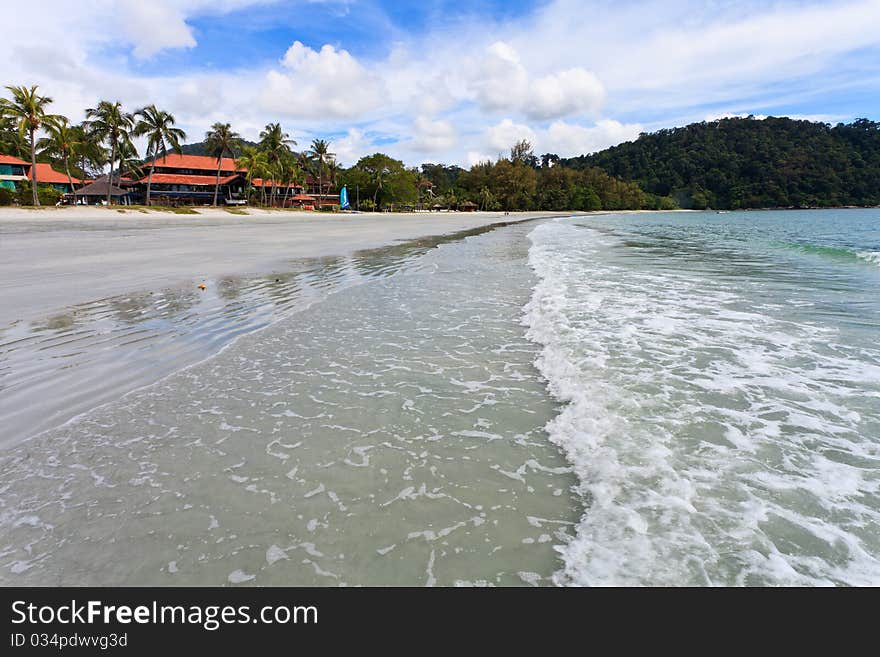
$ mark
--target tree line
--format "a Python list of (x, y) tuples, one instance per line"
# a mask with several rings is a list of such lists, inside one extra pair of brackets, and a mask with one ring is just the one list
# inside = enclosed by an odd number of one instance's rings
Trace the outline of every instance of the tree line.
[[(864, 119), (834, 126), (785, 118), (734, 118), (702, 123), (640, 135), (638, 139), (589, 155), (565, 159), (551, 153), (535, 155), (528, 140), (513, 145), (508, 156), (475, 164), (468, 169), (453, 165), (426, 163), (414, 168), (382, 152), (363, 157), (348, 169), (339, 165), (328, 141), (316, 138), (303, 152), (278, 123), (267, 123), (257, 142), (248, 142), (227, 123), (215, 123), (198, 144), (184, 144), (187, 134), (176, 126), (175, 116), (152, 105), (128, 112), (121, 103), (103, 100), (85, 111), (85, 120), (77, 124), (49, 111), (52, 99), (40, 93), (38, 87), (6, 86), (11, 98), (0, 98), (0, 152), (51, 164), (67, 174), (72, 189), (75, 179), (97, 177), (109, 168), (110, 182), (122, 176), (146, 177), (146, 201), (150, 200), (154, 164), (169, 152), (207, 155), (217, 160), (214, 206), (218, 200), (223, 158), (232, 158), (245, 170), (251, 202), (262, 205), (278, 205), (294, 183), (305, 188), (310, 177), (323, 194), (347, 184), (353, 204), (360, 209), (473, 208), (484, 210), (598, 210), (708, 208), (871, 206), (880, 204), (880, 124)], [(38, 206), (42, 192), (32, 183), (29, 201)], [(140, 158), (134, 138), (146, 139), (145, 157)], [(254, 179), (273, 181), (274, 185), (251, 185)]]
[[(53, 99), (39, 92), (38, 86), (6, 86), (11, 98), (0, 98), (0, 153), (18, 156), (31, 161), (31, 178), (26, 190), (31, 199), (20, 196), (19, 200), (36, 206), (57, 200), (59, 192), (39, 188), (36, 162), (48, 162), (66, 173), (71, 189), (77, 189), (73, 179), (96, 178), (109, 168), (108, 179), (111, 184), (123, 177), (146, 178), (146, 204), (150, 203), (154, 165), (170, 152), (183, 154), (187, 134), (177, 126), (173, 115), (152, 105), (128, 112), (120, 102), (101, 100), (95, 107), (86, 109), (84, 121), (73, 125), (67, 117), (49, 112)], [(227, 123), (217, 122), (207, 131), (199, 147), (202, 153), (216, 159), (217, 165), (213, 205), (217, 206), (223, 158), (234, 158), (238, 167), (246, 168), (248, 184), (255, 178), (273, 182), (267, 199), (266, 185), (261, 186), (258, 203), (276, 203), (279, 186), (295, 184), (305, 187), (309, 175), (318, 180), (319, 189), (325, 189), (325, 181), (334, 185), (340, 171), (328, 142), (322, 139), (314, 139), (307, 150), (297, 153), (291, 148), (296, 144), (278, 123), (269, 123), (261, 133), (259, 143), (248, 143)], [(142, 159), (135, 144), (135, 138), (144, 138), (147, 145)], [(111, 190), (108, 184), (107, 202), (111, 202)]]
[(749, 117), (698, 123), (642, 135), (636, 140), (593, 154), (560, 161), (565, 166), (577, 170), (598, 167), (613, 176), (636, 182), (645, 193), (671, 198), (681, 207), (701, 209), (709, 207), (720, 209), (791, 207), (880, 206), (880, 124), (863, 118), (833, 126), (823, 123), (772, 117), (761, 120)]

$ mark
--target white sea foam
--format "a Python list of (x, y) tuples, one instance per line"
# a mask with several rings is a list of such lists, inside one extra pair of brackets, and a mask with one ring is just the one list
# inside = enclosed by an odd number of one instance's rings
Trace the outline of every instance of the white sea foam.
[(880, 266), (880, 251), (865, 251), (857, 253), (858, 257), (863, 259), (875, 265)]
[(658, 584), (880, 584), (880, 443), (877, 439), (880, 391), (880, 351), (841, 344), (833, 325), (792, 320), (781, 305), (751, 299), (747, 280), (739, 287), (653, 262), (640, 265), (622, 254), (627, 248), (616, 238), (564, 220), (542, 224), (532, 232), (529, 261), (539, 280), (523, 313), (529, 338), (543, 346), (536, 363), (563, 410), (546, 427), (552, 441), (562, 448), (575, 469), (586, 508), (575, 539), (560, 548), (565, 566), (554, 578), (560, 584), (607, 585)]

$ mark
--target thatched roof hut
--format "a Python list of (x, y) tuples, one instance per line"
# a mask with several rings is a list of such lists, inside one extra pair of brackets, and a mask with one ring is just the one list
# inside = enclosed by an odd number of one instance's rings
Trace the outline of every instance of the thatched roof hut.
[(102, 197), (106, 198), (108, 195), (108, 188), (110, 197), (119, 197), (128, 195), (130, 192), (110, 183), (107, 174), (97, 179), (93, 182), (79, 189), (74, 193), (78, 197), (86, 196), (87, 197)]

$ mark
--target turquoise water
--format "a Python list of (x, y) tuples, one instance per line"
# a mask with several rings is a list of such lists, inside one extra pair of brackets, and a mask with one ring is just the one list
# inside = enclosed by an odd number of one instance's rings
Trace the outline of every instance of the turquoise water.
[[(17, 429), (0, 448), (0, 583), (11, 584), (272, 585), (878, 585), (880, 573), (880, 211), (876, 210), (794, 212), (607, 214), (543, 220), (313, 262), (291, 263), (291, 272), (267, 278), (211, 281), (216, 296), (193, 303), (181, 290), (97, 302), (38, 326), (33, 335), (9, 335), (0, 352), (0, 373), (17, 398), (0, 409)], [(52, 404), (58, 387), (71, 390), (71, 405)]]

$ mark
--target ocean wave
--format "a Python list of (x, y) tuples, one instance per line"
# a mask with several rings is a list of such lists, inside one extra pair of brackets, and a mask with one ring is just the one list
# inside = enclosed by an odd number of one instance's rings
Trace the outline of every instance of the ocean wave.
[(870, 438), (879, 428), (880, 353), (839, 344), (834, 327), (790, 321), (778, 308), (749, 299), (747, 286), (737, 290), (654, 264), (643, 268), (613, 258), (625, 245), (609, 235), (575, 228), (559, 221), (540, 225), (531, 234), (529, 262), (539, 279), (522, 317), (529, 337), (543, 348), (536, 362), (552, 395), (564, 405), (546, 428), (551, 441), (561, 448), (577, 474), (585, 509), (575, 539), (560, 549), (565, 566), (555, 575), (557, 584), (592, 585), (781, 585), (868, 584), (880, 583), (880, 443)]
[(857, 253), (858, 257), (870, 263), (875, 265), (880, 266), (880, 251), (865, 251)]

